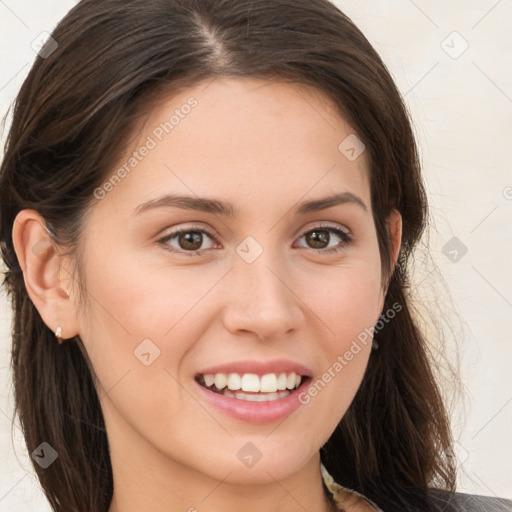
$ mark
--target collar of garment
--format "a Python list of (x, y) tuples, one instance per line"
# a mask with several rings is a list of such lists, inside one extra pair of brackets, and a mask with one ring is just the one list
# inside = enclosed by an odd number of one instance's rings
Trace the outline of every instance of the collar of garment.
[(354, 503), (355, 500), (363, 500), (372, 507), (373, 510), (377, 512), (384, 512), (376, 504), (361, 494), (355, 491), (342, 486), (336, 483), (323, 464), (321, 462), (321, 472), (323, 481), (327, 489), (331, 495), (334, 502), (340, 511), (346, 511), (345, 507), (350, 503)]

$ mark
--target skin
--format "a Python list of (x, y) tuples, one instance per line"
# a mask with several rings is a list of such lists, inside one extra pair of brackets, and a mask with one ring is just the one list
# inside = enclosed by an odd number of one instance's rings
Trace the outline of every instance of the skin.
[[(135, 130), (126, 154), (119, 161), (119, 166), (150, 137), (154, 129), (192, 96), (198, 105), (101, 200), (95, 200), (84, 221), (82, 273), (89, 300), (87, 307), (80, 308), (76, 284), (72, 279), (73, 259), (59, 257), (62, 248), (49, 245), (44, 259), (34, 249), (48, 242), (43, 219), (31, 209), (19, 213), (12, 233), (29, 294), (50, 330), (62, 326), (64, 339), (80, 335), (93, 365), (111, 449), (114, 478), (114, 496), (110, 512), (188, 510), (209, 511), (271, 511), (330, 510), (321, 484), (319, 451), (347, 410), (361, 382), (372, 349), (369, 342), (319, 394), (279, 423), (253, 424), (234, 419), (205, 402), (193, 385), (194, 376), (206, 367), (230, 361), (288, 359), (308, 366), (315, 381), (346, 351), (361, 332), (374, 325), (383, 309), (384, 297), (379, 250), (371, 210), (369, 175), (366, 152), (351, 162), (337, 147), (353, 131), (325, 95), (309, 87), (252, 79), (219, 78), (163, 98)], [(169, 193), (221, 199), (232, 204), (238, 215), (232, 217), (171, 207), (161, 207), (135, 213), (136, 206)], [(303, 215), (293, 213), (297, 203), (347, 191), (361, 198), (368, 211), (350, 202)], [(170, 252), (160, 240), (175, 228), (205, 229), (200, 254), (186, 256), (187, 246), (176, 237), (165, 243), (180, 252)], [(349, 245), (332, 232), (324, 245), (306, 234), (324, 224), (347, 231), (354, 239)], [(160, 349), (160, 356), (146, 367), (134, 355), (134, 350), (147, 337)], [(235, 250), (248, 235), (254, 238), (264, 251), (253, 263), (247, 263)], [(263, 454), (251, 469), (242, 464), (236, 454), (249, 441)], [(394, 262), (400, 249), (401, 217), (395, 210), (390, 219)], [(348, 510), (367, 510), (366, 505), (353, 503)], [(339, 247), (339, 252), (325, 253), (325, 248)]]

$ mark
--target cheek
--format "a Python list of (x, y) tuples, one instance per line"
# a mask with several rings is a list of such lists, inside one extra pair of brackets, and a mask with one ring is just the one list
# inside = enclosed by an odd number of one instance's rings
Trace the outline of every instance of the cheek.
[[(201, 324), (195, 321), (198, 316), (196, 312), (201, 306), (198, 299), (206, 294), (211, 284), (200, 279), (191, 280), (185, 273), (176, 273), (177, 279), (162, 281), (163, 271), (156, 269), (149, 270), (139, 265), (133, 265), (133, 261), (111, 252), (98, 259), (90, 258), (87, 264), (87, 290), (91, 307), (83, 319), (80, 333), (96, 375), (98, 391), (108, 431), (114, 435), (124, 422), (144, 438), (153, 440), (156, 444), (167, 435), (178, 436), (178, 427), (184, 422), (192, 429), (200, 429), (201, 410), (193, 402), (191, 407), (187, 395), (179, 383), (181, 363), (201, 333)], [(174, 419), (179, 415), (180, 419), (179, 425)]]
[(326, 332), (332, 335), (325, 338), (331, 340), (328, 351), (332, 354), (346, 349), (350, 342), (367, 329), (374, 326), (380, 314), (383, 303), (382, 299), (379, 262), (368, 262), (361, 260), (345, 264), (336, 269), (328, 276), (323, 276), (323, 286), (317, 286), (315, 293), (308, 294), (308, 304), (318, 316), (326, 328)]
[[(197, 268), (187, 269), (183, 267), (172, 273), (162, 266), (144, 265), (131, 255), (104, 250), (99, 258), (91, 257), (86, 266), (87, 290), (91, 305), (91, 309), (82, 323), (82, 331), (92, 344), (98, 337), (103, 340), (101, 345), (109, 345), (111, 350), (130, 354), (145, 339), (150, 339), (162, 352), (171, 344), (176, 357), (181, 350), (186, 350), (186, 338), (179, 333), (187, 323), (189, 329), (199, 328), (196, 321), (191, 327), (189, 319), (202, 306), (201, 302), (218, 280), (217, 276), (205, 275)], [(182, 342), (180, 346), (175, 343), (176, 338)]]
[(313, 409), (315, 413), (307, 415), (311, 423), (310, 428), (315, 428), (315, 418), (322, 417), (326, 419), (322, 428), (324, 433), (330, 433), (345, 413), (353, 399), (363, 378), (371, 352), (372, 330), (381, 312), (382, 302), (380, 276), (380, 269), (378, 265), (361, 261), (339, 268), (334, 277), (324, 281), (323, 293), (309, 294), (308, 304), (314, 312), (319, 312), (321, 326), (326, 335), (319, 338), (321, 344), (322, 362), (320, 372), (302, 396), (301, 400), (304, 405)]
[(184, 273), (176, 273), (177, 279), (162, 280), (163, 272), (136, 265), (120, 252), (102, 251), (101, 256), (88, 258), (85, 269), (87, 293), (90, 306), (81, 322), (80, 333), (98, 380), (98, 392), (101, 396), (108, 392), (111, 397), (116, 396), (120, 401), (119, 406), (137, 415), (141, 413), (136, 409), (142, 404), (148, 417), (157, 417), (161, 410), (154, 390), (165, 390), (176, 398), (176, 406), (180, 407), (181, 396), (177, 384), (171, 376), (177, 376), (180, 364), (195, 339), (199, 338), (202, 325), (198, 322), (190, 322), (189, 318), (200, 305), (199, 299), (206, 294), (211, 284), (200, 279), (192, 279)]

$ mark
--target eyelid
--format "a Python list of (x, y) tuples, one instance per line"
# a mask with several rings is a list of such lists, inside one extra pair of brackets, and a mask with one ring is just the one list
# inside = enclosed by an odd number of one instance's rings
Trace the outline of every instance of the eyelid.
[(300, 233), (299, 237), (301, 237), (308, 233), (317, 229), (331, 229), (338, 230), (343, 232), (347, 235), (351, 236), (351, 232), (345, 227), (341, 225), (335, 224), (330, 224), (329, 221), (321, 222), (323, 221), (316, 221), (321, 223), (319, 224), (314, 224), (304, 229), (299, 232)]
[(199, 224), (195, 225), (194, 223), (189, 224), (185, 223), (181, 223), (176, 226), (167, 228), (163, 231), (163, 235), (158, 235), (160, 240), (172, 236), (181, 232), (196, 231), (204, 232), (213, 238), (219, 238), (220, 234), (214, 229), (209, 226)]

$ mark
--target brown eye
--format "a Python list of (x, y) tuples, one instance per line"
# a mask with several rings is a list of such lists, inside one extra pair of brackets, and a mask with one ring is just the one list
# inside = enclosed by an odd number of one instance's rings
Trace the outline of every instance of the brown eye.
[(181, 248), (188, 250), (196, 250), (200, 249), (201, 245), (202, 245), (203, 237), (201, 233), (197, 231), (189, 231), (187, 232), (183, 232), (178, 235), (178, 242)]
[(324, 243), (328, 245), (330, 238), (329, 233), (325, 230), (314, 230), (305, 235), (306, 239), (308, 243), (312, 248), (319, 249), (325, 248)]
[[(306, 240), (307, 247), (312, 249), (319, 254), (331, 253), (340, 251), (350, 244), (354, 240), (348, 233), (341, 229), (329, 226), (320, 226), (303, 234), (301, 237)], [(333, 246), (329, 246), (330, 242), (337, 238), (342, 240)]]
[(158, 241), (162, 244), (170, 251), (180, 253), (190, 256), (199, 253), (203, 250), (213, 246), (213, 242), (212, 242), (210, 247), (203, 247), (205, 240), (209, 239), (213, 241), (214, 237), (205, 231), (203, 230), (197, 230), (190, 229), (186, 230), (181, 230), (171, 233)]

